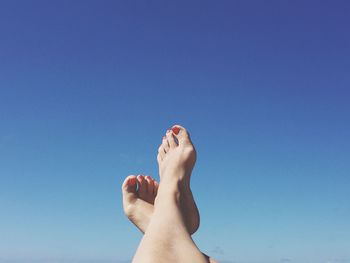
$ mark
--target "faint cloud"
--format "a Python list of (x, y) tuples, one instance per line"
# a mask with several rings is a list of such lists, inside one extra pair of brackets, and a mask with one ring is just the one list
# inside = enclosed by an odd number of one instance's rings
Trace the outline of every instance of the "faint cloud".
[(289, 258), (281, 258), (280, 261), (282, 263), (289, 263), (293, 261)]
[(223, 249), (219, 246), (217, 246), (211, 251), (216, 254), (223, 255), (225, 254)]
[(137, 154), (132, 155), (128, 153), (119, 153), (118, 156), (119, 162), (121, 162), (123, 164), (144, 164), (145, 162), (145, 161), (141, 156), (135, 155)]
[(129, 161), (130, 160), (130, 156), (126, 153), (119, 153), (118, 156), (119, 160), (123, 161), (124, 162)]

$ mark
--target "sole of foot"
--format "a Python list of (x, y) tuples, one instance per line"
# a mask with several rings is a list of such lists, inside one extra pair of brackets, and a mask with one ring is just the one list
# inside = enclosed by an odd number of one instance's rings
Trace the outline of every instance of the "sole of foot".
[(144, 233), (146, 230), (153, 214), (154, 206), (153, 206), (158, 189), (158, 184), (151, 176), (137, 175), (131, 175), (126, 177), (122, 185), (123, 205), (124, 212), (131, 222), (135, 225)]

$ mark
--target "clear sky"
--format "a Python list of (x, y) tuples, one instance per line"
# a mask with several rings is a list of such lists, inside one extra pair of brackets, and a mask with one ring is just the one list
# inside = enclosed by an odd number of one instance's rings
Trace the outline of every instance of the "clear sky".
[(199, 247), (216, 258), (238, 263), (350, 263), (350, 73), (350, 4), (346, 1), (8, 1), (0, 2), (0, 262), (41, 262), (45, 263), (88, 262), (129, 262), (142, 235), (122, 214), (120, 185), (126, 175), (142, 173), (157, 176), (156, 152), (165, 130), (176, 122), (188, 127), (198, 151), (198, 161), (192, 178), (192, 188), (202, 215), (201, 227), (194, 237)]

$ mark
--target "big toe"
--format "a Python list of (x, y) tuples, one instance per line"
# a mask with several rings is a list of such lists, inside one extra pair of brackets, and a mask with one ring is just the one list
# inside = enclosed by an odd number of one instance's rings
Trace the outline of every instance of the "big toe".
[(179, 125), (175, 125), (170, 129), (172, 130), (174, 135), (178, 141), (179, 145), (184, 144), (192, 144), (190, 138), (190, 136), (187, 130), (183, 127)]
[(126, 177), (122, 185), (122, 189), (123, 197), (124, 202), (130, 202), (128, 203), (135, 201), (137, 198), (137, 191), (136, 193), (137, 187), (137, 180), (135, 175), (131, 175)]

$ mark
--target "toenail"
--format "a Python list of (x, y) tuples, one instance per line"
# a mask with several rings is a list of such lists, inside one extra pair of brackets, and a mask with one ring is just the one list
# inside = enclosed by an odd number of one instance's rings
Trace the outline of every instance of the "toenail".
[(180, 128), (175, 126), (175, 127), (172, 128), (172, 130), (176, 136), (179, 132), (180, 130)]
[(136, 178), (134, 177), (132, 178), (130, 178), (129, 181), (130, 185), (134, 185), (136, 182)]

